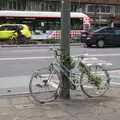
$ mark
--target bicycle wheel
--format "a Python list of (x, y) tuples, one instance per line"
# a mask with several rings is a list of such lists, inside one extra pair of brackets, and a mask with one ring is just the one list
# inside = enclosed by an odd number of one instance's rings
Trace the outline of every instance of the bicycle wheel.
[(12, 34), (14, 35), (10, 36), (9, 40), (9, 44), (16, 44), (17, 42), (16, 38), (17, 40), (17, 35), (16, 34)]
[(22, 35), (18, 37), (18, 42), (17, 40), (18, 44), (27, 44), (28, 42), (28, 40), (26, 36)]
[(82, 91), (89, 97), (96, 97), (104, 95), (104, 93), (108, 90), (110, 81), (110, 78), (108, 73), (106, 69), (103, 67), (99, 65), (92, 65), (88, 68), (91, 74), (94, 78), (93, 81), (92, 81), (88, 75), (84, 72), (81, 74), (81, 77), (80, 82)]
[(59, 80), (56, 73), (55, 69), (50, 70), (47, 68), (44, 68), (40, 69), (33, 73), (33, 75), (31, 77), (29, 85), (29, 90), (31, 94), (31, 95), (34, 99), (36, 101), (40, 103), (50, 102), (56, 99), (57, 97), (57, 90), (59, 86)]

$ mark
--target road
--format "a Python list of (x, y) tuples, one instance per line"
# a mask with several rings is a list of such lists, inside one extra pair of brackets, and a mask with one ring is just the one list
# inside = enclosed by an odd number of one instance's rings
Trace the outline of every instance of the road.
[[(4, 88), (6, 85), (6, 88), (10, 88), (10, 89), (14, 86), (19, 85), (17, 86), (27, 85), (29, 81), (30, 77), (30, 76), (32, 73), (34, 71), (40, 68), (48, 66), (48, 65), (53, 59), (53, 55), (52, 53), (47, 46), (45, 47), (46, 46), (42, 47), (42, 46), (40, 47), (8, 47), (0, 48), (0, 67), (1, 65), (0, 74), (0, 79), (1, 83), (0, 88)], [(115, 82), (115, 84), (119, 85), (120, 71), (119, 73), (120, 64), (119, 59), (120, 61), (120, 49), (118, 48), (105, 48), (101, 49), (95, 48), (84, 48), (80, 46), (71, 46), (71, 55), (74, 56), (80, 55), (85, 53), (89, 53), (87, 54), (92, 57), (96, 57), (102, 60), (104, 60), (110, 63), (112, 63), (112, 66), (109, 66), (109, 69), (118, 69), (117, 72), (115, 70), (111, 72), (110, 73), (110, 74), (112, 78), (112, 82)], [(26, 83), (24, 80), (22, 79), (26, 79)], [(21, 89), (20, 87), (19, 89)], [(26, 89), (25, 87), (24, 89)]]

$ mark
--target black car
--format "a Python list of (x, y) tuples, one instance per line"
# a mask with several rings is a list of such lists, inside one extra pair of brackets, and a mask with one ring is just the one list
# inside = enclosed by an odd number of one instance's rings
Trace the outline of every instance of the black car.
[(106, 26), (108, 27), (103, 27), (95, 30), (91, 30), (86, 32), (82, 32), (81, 35), (81, 42), (84, 42), (85, 43), (87, 47), (91, 47), (92, 45), (96, 45), (97, 47), (102, 48), (105, 46), (120, 46), (120, 27), (110, 27)]

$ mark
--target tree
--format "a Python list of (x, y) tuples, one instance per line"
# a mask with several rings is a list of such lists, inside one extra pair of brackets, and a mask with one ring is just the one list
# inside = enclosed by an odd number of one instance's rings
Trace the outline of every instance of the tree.
[[(61, 2), (62, 6), (61, 4), (62, 8), (61, 9), (61, 41), (60, 39), (61, 47), (61, 63), (67, 67), (68, 69), (70, 65), (70, 49), (69, 40), (70, 24), (70, 1), (72, 0), (62, 0)], [(69, 99), (70, 97), (70, 82), (68, 78), (68, 77), (66, 77), (61, 71), (62, 84), (60, 92), (60, 97), (64, 99)], [(69, 72), (67, 73), (68, 75), (69, 76)]]

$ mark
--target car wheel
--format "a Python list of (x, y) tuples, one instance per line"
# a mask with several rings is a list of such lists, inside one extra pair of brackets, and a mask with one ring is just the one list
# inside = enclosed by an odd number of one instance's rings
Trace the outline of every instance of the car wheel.
[(103, 40), (99, 40), (98, 42), (97, 40), (97, 47), (102, 48), (103, 48), (105, 44)]

